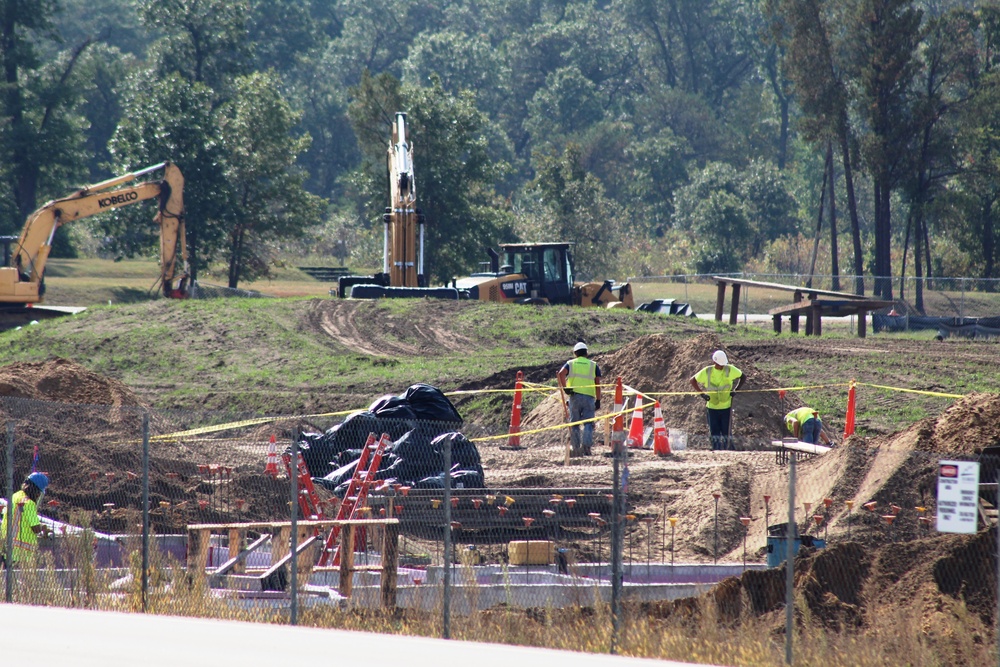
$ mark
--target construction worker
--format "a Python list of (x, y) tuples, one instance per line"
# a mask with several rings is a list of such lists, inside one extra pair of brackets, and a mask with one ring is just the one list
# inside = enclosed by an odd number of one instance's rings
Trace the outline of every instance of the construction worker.
[(707, 418), (713, 450), (730, 450), (732, 392), (738, 391), (743, 379), (742, 371), (729, 363), (727, 354), (722, 350), (716, 350), (712, 356), (713, 364), (698, 371), (690, 380), (691, 386), (706, 400)]
[(802, 407), (791, 411), (785, 417), (785, 423), (789, 431), (800, 441), (811, 444), (816, 444), (818, 440), (822, 440), (824, 445), (832, 445), (830, 438), (822, 431), (822, 423), (816, 410), (810, 407)]
[(11, 555), (11, 563), (23, 562), (33, 557), (37, 549), (37, 534), (44, 532), (49, 532), (47, 527), (41, 524), (37, 512), (37, 502), (49, 484), (48, 476), (39, 472), (33, 472), (25, 479), (20, 490), (13, 495), (12, 500), (13, 513), (5, 506), (0, 527), (0, 559), (6, 565), (6, 539), (8, 527), (8, 520), (12, 515), (13, 547)]
[[(591, 419), (595, 416), (596, 410), (600, 409), (601, 393), (599, 382), (602, 372), (596, 363), (588, 358), (588, 346), (582, 340), (573, 347), (574, 358), (566, 362), (557, 374), (557, 382), (569, 397), (569, 414), (571, 422)], [(591, 455), (594, 425), (592, 421), (583, 425), (582, 444), (578, 425), (571, 427), (571, 455)]]

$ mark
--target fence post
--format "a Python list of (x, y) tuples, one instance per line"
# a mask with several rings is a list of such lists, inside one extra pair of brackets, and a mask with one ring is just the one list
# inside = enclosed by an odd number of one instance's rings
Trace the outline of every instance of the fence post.
[[(12, 516), (9, 509), (13, 507), (14, 481), (14, 423), (10, 420), (7, 424), (6, 435), (6, 511), (8, 517)], [(9, 519), (6, 523), (6, 533), (4, 537), (5, 571), (5, 601), (11, 604), (13, 589), (13, 570), (12, 566), (13, 554), (13, 521)]]
[(622, 498), (620, 461), (625, 453), (623, 443), (615, 442), (613, 452), (613, 486), (611, 528), (611, 600), (612, 634), (610, 648), (610, 653), (616, 655), (621, 638), (621, 630), (622, 624), (620, 603), (623, 572), (623, 563)]
[[(291, 448), (291, 463), (289, 467), (290, 485), (290, 537), (291, 541), (290, 578), (290, 625), (297, 625), (298, 618), (298, 601), (297, 597), (298, 581), (298, 556), (297, 552), (298, 532), (297, 520), (298, 510), (298, 429), (293, 429)], [(350, 547), (353, 551), (353, 540)]]
[(791, 666), (793, 659), (794, 601), (794, 573), (795, 539), (797, 531), (795, 519), (796, 456), (793, 451), (789, 458), (788, 520), (786, 530), (786, 635), (786, 650), (785, 663)]
[(443, 577), (443, 626), (442, 635), (444, 639), (450, 639), (451, 601), (451, 544), (452, 540), (451, 527), (451, 471), (452, 459), (451, 438), (444, 438), (444, 497), (443, 501), (444, 511)]
[(148, 611), (149, 558), (150, 517), (149, 510), (149, 413), (144, 411), (142, 417), (142, 548), (141, 602), (143, 614)]

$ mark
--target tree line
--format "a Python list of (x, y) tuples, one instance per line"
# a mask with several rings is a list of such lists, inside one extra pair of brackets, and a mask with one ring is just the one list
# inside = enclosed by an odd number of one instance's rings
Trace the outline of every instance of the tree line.
[[(290, 252), (335, 252), (354, 266), (376, 267), (387, 195), (384, 158), (393, 114), (407, 111), (414, 148), (419, 203), (428, 220), (427, 265), (438, 282), (476, 269), (486, 246), (508, 241), (557, 240), (575, 242), (578, 274), (597, 277), (640, 273), (759, 271), (833, 274), (838, 287), (863, 292), (862, 282), (839, 285), (838, 275), (876, 275), (875, 296), (893, 297), (892, 275), (1000, 277), (996, 214), (1000, 160), (997, 54), (1000, 8), (996, 2), (877, 0), (332, 0), (0, 0), (0, 54), (4, 78), (0, 132), (0, 233), (15, 233), (36, 206), (85, 184), (170, 158), (185, 173), (188, 231), (194, 275), (225, 266), (229, 285), (268, 274), (274, 257)], [(147, 253), (154, 246), (148, 212), (124, 209), (95, 221), (91, 230), (101, 251), (122, 255)], [(60, 234), (62, 253), (74, 251)]]

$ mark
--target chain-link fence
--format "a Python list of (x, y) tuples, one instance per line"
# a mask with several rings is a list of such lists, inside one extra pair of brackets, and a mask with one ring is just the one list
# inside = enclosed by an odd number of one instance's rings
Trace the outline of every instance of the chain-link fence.
[[(734, 451), (712, 451), (707, 438), (673, 436), (670, 452), (630, 446), (614, 457), (600, 430), (591, 455), (571, 456), (562, 430), (482, 438), (483, 430), (459, 419), (420, 420), (401, 400), (354, 414), (279, 418), (212, 413), (151, 411), (137, 406), (85, 406), (6, 398), (0, 400), (7, 438), (0, 468), (18, 517), (27, 516), (17, 490), (30, 472), (44, 472), (50, 483), (37, 503), (42, 529), (27, 554), (8, 548), (4, 595), (12, 602), (345, 626), (400, 630), (400, 613), (411, 632), (545, 644), (563, 626), (562, 646), (678, 658), (683, 635), (694, 660), (736, 661), (737, 645), (779, 661), (787, 645), (790, 659), (808, 664), (818, 649), (847, 636), (866, 638), (886, 657), (899, 649), (910, 664), (928, 664), (927, 655), (960, 657), (982, 665), (996, 639), (996, 473), (987, 420), (963, 436), (979, 405), (877, 442), (854, 438), (831, 450), (759, 438), (743, 438)], [(938, 531), (940, 460), (977, 461), (982, 465), (971, 504), (973, 535), (951, 535)], [(384, 627), (363, 615), (391, 608)], [(789, 545), (798, 550), (793, 572), (785, 570)], [(13, 542), (23, 542), (20, 525), (11, 528)]]
[[(895, 309), (902, 315), (921, 315), (954, 318), (1000, 318), (1000, 279), (983, 279), (960, 277), (937, 277), (933, 278), (897, 277), (891, 280), (893, 298), (896, 302)], [(628, 281), (634, 286), (637, 305), (642, 302), (652, 303), (655, 299), (670, 299), (688, 304), (697, 315), (710, 315), (715, 312), (717, 293), (713, 277), (717, 275), (735, 278), (799, 287), (855, 293), (858, 280), (856, 276), (842, 276), (816, 275), (739, 273), (735, 274), (703, 274), (629, 277)], [(744, 286), (740, 295), (740, 312), (745, 316), (767, 314), (770, 309), (789, 305), (793, 301), (787, 292)], [(865, 295), (872, 296), (877, 278), (871, 276), (861, 276)]]

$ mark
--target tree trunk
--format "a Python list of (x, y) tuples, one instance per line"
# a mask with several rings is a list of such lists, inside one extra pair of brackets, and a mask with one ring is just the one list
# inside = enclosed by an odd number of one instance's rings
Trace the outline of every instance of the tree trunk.
[[(989, 199), (984, 203), (982, 215), (983, 216), (982, 237), (984, 264), (983, 278), (995, 278), (995, 264), (996, 240), (994, 235), (993, 208), (993, 200)], [(986, 288), (993, 292), (993, 283), (988, 281)]]
[(840, 291), (838, 248), (835, 191), (835, 180), (836, 176), (833, 155), (832, 141), (828, 140), (827, 153), (827, 160), (829, 176), (829, 196), (831, 239), (831, 272), (832, 278), (831, 289), (835, 291)]
[(922, 210), (918, 210), (917, 215), (914, 238), (914, 267), (916, 279), (914, 308), (921, 314), (925, 314), (924, 310), (923, 295), (924, 288), (923, 281), (922, 241), (922, 230), (924, 223), (923, 221)]
[(845, 187), (847, 195), (847, 201), (849, 216), (851, 221), (852, 239), (854, 258), (855, 294), (863, 296), (865, 292), (863, 273), (863, 259), (859, 220), (857, 209), (857, 205), (854, 188), (846, 117), (842, 116), (839, 131), (840, 146), (845, 176)]
[(232, 289), (237, 289), (239, 280), (242, 260), (242, 250), (245, 240), (245, 234), (242, 225), (234, 233), (231, 247), (228, 277), (228, 287)]
[(827, 186), (828, 172), (829, 163), (827, 161), (824, 166), (823, 182), (821, 188), (821, 196), (818, 208), (817, 221), (817, 225), (812, 252), (809, 272), (809, 276), (806, 283), (806, 288), (811, 288), (817, 259), (819, 242), (820, 242), (825, 205), (825, 198)]

